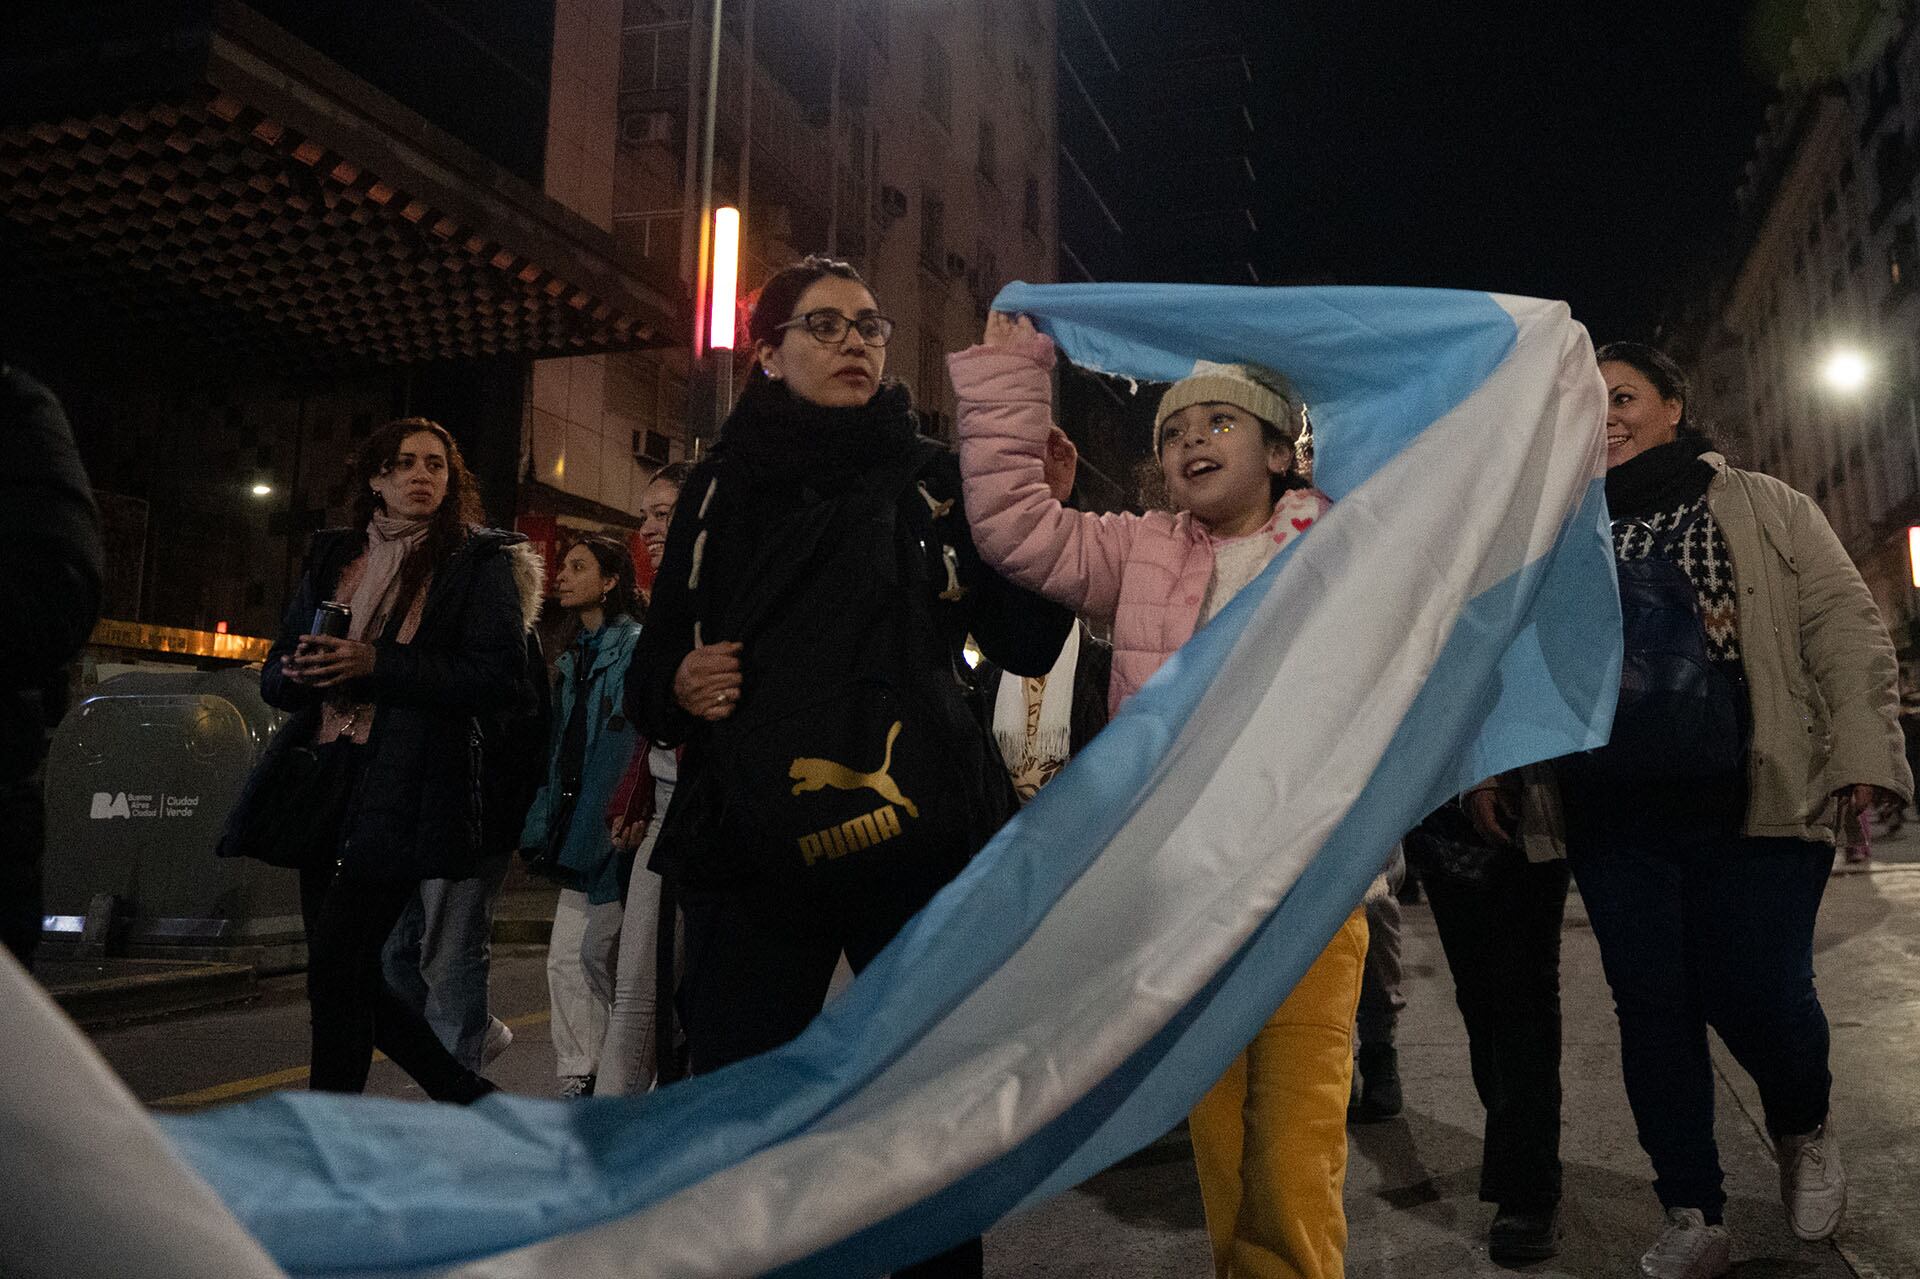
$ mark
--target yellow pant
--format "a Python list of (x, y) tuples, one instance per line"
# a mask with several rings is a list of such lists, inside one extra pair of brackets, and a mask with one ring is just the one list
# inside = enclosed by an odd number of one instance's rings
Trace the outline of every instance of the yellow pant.
[(1345, 1118), (1352, 1072), (1352, 1035), (1368, 941), (1364, 910), (1356, 910), (1265, 1026), (1190, 1114), (1190, 1130), (1218, 1279), (1341, 1279), (1347, 1231), (1342, 1198), (1347, 1157)]

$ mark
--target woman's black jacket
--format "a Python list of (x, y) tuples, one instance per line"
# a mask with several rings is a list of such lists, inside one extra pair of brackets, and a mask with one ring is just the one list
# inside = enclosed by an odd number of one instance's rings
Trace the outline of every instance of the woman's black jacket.
[[(705, 770), (726, 768), (713, 728), (679, 707), (673, 692), (675, 672), (695, 645), (697, 621), (703, 643), (737, 639), (744, 644), (742, 707), (769, 694), (790, 699), (796, 689), (767, 687), (769, 666), (787, 674), (774, 678), (805, 681), (793, 672), (832, 665), (837, 651), (860, 641), (818, 599), (845, 598), (845, 584), (806, 578), (776, 612), (807, 622), (772, 626), (789, 645), (772, 654), (751, 634), (714, 634), (714, 596), (725, 601), (718, 612), (738, 615), (740, 598), (767, 590), (766, 582), (782, 577), (780, 529), (808, 528), (807, 510), (831, 511), (838, 483), (852, 484), (860, 476), (799, 476), (738, 464), (724, 439), (688, 478), (674, 519), (627, 686), (625, 709), (656, 745), (685, 745), (675, 806), (720, 789), (692, 784)], [(922, 439), (912, 477), (898, 494), (900, 554), (921, 556), (927, 570), (918, 576), (872, 572), (871, 590), (896, 594), (883, 608), (921, 611), (933, 623), (899, 628), (910, 650), (897, 655), (895, 681), (913, 685), (908, 698), (936, 709), (949, 734), (951, 755), (945, 784), (964, 799), (965, 826), (958, 840), (970, 857), (1017, 806), (999, 757), (970, 703), (961, 649), (969, 634), (992, 661), (1019, 674), (1044, 675), (1054, 663), (1073, 621), (1071, 613), (1006, 581), (980, 560), (962, 506), (958, 459), (945, 447)], [(669, 814), (651, 868), (691, 884), (722, 883), (752, 870), (747, 849), (679, 846), (675, 831), (715, 831), (720, 822), (681, 822)], [(708, 505), (708, 489), (715, 480), (732, 490)], [(698, 558), (701, 600), (688, 588)], [(818, 651), (793, 651), (794, 636)]]
[[(403, 646), (388, 633), (376, 641), (375, 671), (348, 693), (377, 707), (362, 766), (350, 796), (338, 846), (339, 871), (350, 878), (414, 880), (469, 877), (495, 840), (483, 838), (483, 829), (518, 823), (519, 817), (487, 813), (489, 795), (513, 784), (488, 771), (483, 760), (491, 739), (529, 710), (529, 631), (539, 603), (540, 561), (521, 535), (479, 527), (432, 575), (416, 635)], [(264, 799), (255, 790), (276, 752), (310, 744), (320, 721), (321, 694), (286, 679), (283, 664), (311, 625), (316, 605), (330, 596), (344, 569), (365, 547), (360, 530), (334, 528), (315, 535), (299, 585), (262, 672), (263, 698), (295, 716), (275, 737), (238, 802), (241, 807)]]

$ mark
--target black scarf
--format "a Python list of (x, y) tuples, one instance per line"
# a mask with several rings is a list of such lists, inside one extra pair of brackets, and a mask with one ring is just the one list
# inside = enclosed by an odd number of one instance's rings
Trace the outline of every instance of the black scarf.
[(900, 464), (913, 448), (919, 431), (907, 387), (897, 382), (883, 383), (866, 405), (850, 408), (826, 408), (795, 397), (785, 385), (756, 371), (724, 426), (720, 442), (730, 460), (748, 473), (750, 484), (766, 481), (815, 485), (860, 472)]
[(1713, 451), (1712, 443), (1698, 433), (1683, 427), (1675, 441), (1645, 451), (1608, 470), (1605, 481), (1605, 492), (1610, 512), (1614, 517), (1640, 518), (1676, 509), (1702, 497), (1715, 473), (1713, 467), (1700, 458), (1702, 453)]

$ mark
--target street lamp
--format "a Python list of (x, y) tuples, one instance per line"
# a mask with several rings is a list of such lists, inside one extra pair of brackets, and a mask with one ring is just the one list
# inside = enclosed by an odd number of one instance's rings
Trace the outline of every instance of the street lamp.
[(251, 494), (257, 498), (264, 498), (272, 495), (274, 488), (267, 482), (256, 482), (250, 488)]
[[(714, 355), (711, 342), (703, 353), (702, 342), (713, 322), (709, 309), (715, 278), (715, 233), (717, 220), (712, 199), (715, 144), (723, 31), (724, 0), (712, 0), (711, 7), (700, 148), (699, 182), (700, 186), (699, 246), (695, 277), (702, 287), (696, 289), (696, 311), (691, 354), (696, 363), (703, 354)], [(707, 441), (717, 437), (725, 412), (724, 403), (728, 396), (719, 386), (716, 375), (714, 415), (709, 433), (696, 430), (696, 456), (701, 451), (702, 435)], [(748, 49), (747, 74), (752, 76), (751, 48)]]
[(708, 344), (715, 364), (715, 428), (717, 432), (731, 408), (733, 385), (733, 354), (736, 343), (738, 266), (740, 231), (740, 210), (730, 206), (722, 206), (713, 211), (711, 293), (707, 307), (710, 323)]
[(1860, 351), (1849, 348), (1838, 348), (1830, 353), (1821, 367), (1821, 375), (1829, 386), (1838, 391), (1851, 394), (1861, 389), (1868, 379), (1870, 368), (1866, 358)]

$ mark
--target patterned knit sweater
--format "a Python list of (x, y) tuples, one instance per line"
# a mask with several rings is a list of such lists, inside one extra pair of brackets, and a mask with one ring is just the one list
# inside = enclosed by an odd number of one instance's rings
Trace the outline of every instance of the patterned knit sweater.
[(1700, 598), (1710, 660), (1737, 666), (1740, 660), (1737, 632), (1737, 601), (1732, 562), (1723, 534), (1711, 516), (1704, 493), (1691, 501), (1641, 519), (1616, 519), (1613, 532), (1616, 556), (1622, 560), (1646, 559), (1659, 547), (1680, 566)]

